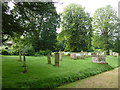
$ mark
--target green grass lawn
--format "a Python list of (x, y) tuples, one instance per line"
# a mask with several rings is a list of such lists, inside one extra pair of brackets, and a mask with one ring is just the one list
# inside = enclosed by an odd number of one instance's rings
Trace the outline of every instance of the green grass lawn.
[(20, 62), (18, 61), (19, 57), (17, 56), (2, 56), (2, 72), (3, 88), (54, 88), (69, 82), (72, 82), (78, 80), (94, 75), (98, 74), (102, 72), (110, 70), (116, 67), (118, 67), (118, 61), (117, 57), (107, 56), (107, 62), (110, 64), (100, 64), (92, 63), (91, 60), (93, 58), (89, 57), (84, 59), (78, 60), (73, 60), (68, 56), (64, 56), (60, 62), (60, 66), (59, 67), (53, 66), (54, 64), (54, 57), (52, 57), (52, 65), (47, 64), (47, 57), (45, 56), (36, 57), (32, 56), (27, 56), (26, 58), (27, 62), (28, 72), (24, 74), (22, 73), (23, 69), (23, 62)]

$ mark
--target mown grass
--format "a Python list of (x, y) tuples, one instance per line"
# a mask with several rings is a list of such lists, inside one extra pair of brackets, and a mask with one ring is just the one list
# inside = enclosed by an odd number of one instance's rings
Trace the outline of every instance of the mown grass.
[(54, 66), (54, 57), (52, 57), (52, 65), (47, 64), (47, 57), (45, 56), (36, 57), (32, 56), (28, 56), (26, 57), (27, 63), (28, 72), (24, 74), (22, 73), (23, 69), (23, 62), (20, 62), (18, 61), (19, 57), (17, 56), (2, 56), (2, 72), (3, 88), (54, 88), (69, 82), (72, 82), (78, 80), (94, 75), (98, 74), (102, 72), (110, 70), (114, 68), (118, 67), (118, 61), (117, 57), (107, 56), (107, 62), (110, 64), (100, 64), (92, 63), (91, 61), (91, 57), (88, 57), (82, 60), (73, 60), (68, 56), (64, 56), (60, 62), (60, 66), (58, 67)]

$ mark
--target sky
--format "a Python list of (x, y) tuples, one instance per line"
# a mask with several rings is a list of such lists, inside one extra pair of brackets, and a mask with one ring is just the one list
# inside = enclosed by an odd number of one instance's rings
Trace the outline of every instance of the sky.
[[(70, 3), (74, 3), (82, 5), (82, 7), (85, 7), (85, 11), (89, 12), (91, 15), (92, 16), (95, 10), (99, 8), (103, 7), (107, 5), (111, 5), (117, 12), (118, 10), (118, 3), (120, 0), (54, 0), (57, 1), (61, 4), (56, 3), (56, 5), (55, 3), (56, 9), (58, 13), (63, 11), (63, 8), (70, 4)], [(13, 5), (11, 2), (9, 5), (12, 9)]]
[[(56, 9), (58, 13), (62, 12), (65, 7), (71, 3), (74, 3), (82, 5), (82, 7), (85, 7), (85, 11), (89, 13), (90, 13), (91, 17), (95, 11), (96, 10), (99, 8), (103, 7), (107, 5), (111, 5), (118, 13), (118, 3), (120, 0), (55, 0), (59, 2), (60, 3), (55, 3)], [(9, 3), (9, 5), (11, 8), (11, 10), (14, 5), (11, 3)], [(61, 30), (59, 29), (57, 29), (58, 34)]]
[(99, 8), (103, 7), (107, 5), (111, 5), (117, 12), (118, 10), (118, 3), (120, 0), (57, 0), (61, 3), (64, 3), (62, 4), (57, 4), (55, 5), (57, 10), (57, 12), (62, 12), (64, 7), (65, 7), (71, 3), (74, 3), (82, 5), (84, 8), (85, 6), (85, 11), (89, 12), (91, 15), (92, 16), (95, 10)]

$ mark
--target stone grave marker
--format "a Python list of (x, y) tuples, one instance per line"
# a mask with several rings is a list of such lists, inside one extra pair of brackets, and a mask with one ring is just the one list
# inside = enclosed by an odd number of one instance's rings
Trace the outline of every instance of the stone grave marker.
[(119, 57), (119, 53), (114, 52), (113, 56), (117, 57), (118, 55)]
[(55, 53), (55, 66), (59, 66), (59, 53), (57, 53), (59, 52)]
[(83, 53), (72, 53), (71, 52), (70, 57), (75, 60), (76, 59), (83, 59), (84, 57)]
[(92, 62), (102, 64), (108, 64), (105, 60), (105, 55), (102, 53), (92, 53)]
[(50, 52), (47, 56), (48, 64), (51, 64)]
[(77, 57), (75, 53), (71, 53), (70, 56), (72, 59), (77, 59)]
[(91, 56), (93, 54), (89, 52), (88, 55), (89, 56)]

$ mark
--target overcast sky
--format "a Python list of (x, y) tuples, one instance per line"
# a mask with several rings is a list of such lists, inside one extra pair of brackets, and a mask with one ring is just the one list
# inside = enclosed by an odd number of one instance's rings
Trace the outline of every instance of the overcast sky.
[(64, 7), (65, 7), (71, 3), (74, 3), (82, 5), (84, 8), (85, 6), (85, 10), (91, 14), (92, 17), (92, 15), (97, 8), (99, 8), (103, 7), (107, 5), (111, 5), (114, 9), (115, 8), (116, 11), (118, 11), (118, 3), (120, 0), (57, 0), (59, 1), (64, 4), (56, 4), (55, 6), (57, 7), (57, 11), (60, 12), (62, 12)]
[[(58, 3), (60, 4), (56, 3), (55, 5), (58, 13), (63, 11), (63, 8), (70, 4), (70, 3), (74, 3), (82, 5), (82, 7), (85, 7), (85, 11), (89, 12), (91, 15), (92, 16), (95, 10), (99, 8), (103, 7), (107, 5), (111, 5), (118, 13), (118, 3), (120, 0), (55, 0), (60, 2)], [(9, 5), (12, 9), (13, 5), (11, 2)], [(58, 29), (57, 28), (57, 32), (60, 32), (62, 30)]]
[[(115, 8), (116, 11), (118, 11), (118, 3), (120, 0), (56, 0), (54, 1), (58, 1), (61, 3), (59, 4), (55, 4), (57, 11), (58, 12), (62, 12), (64, 7), (65, 7), (71, 3), (74, 3), (82, 5), (84, 8), (85, 6), (85, 10), (91, 14), (92, 17), (92, 15), (97, 8), (99, 8), (103, 7), (107, 5), (111, 5), (114, 9)], [(10, 3), (9, 6), (12, 7), (13, 5), (14, 4)]]

